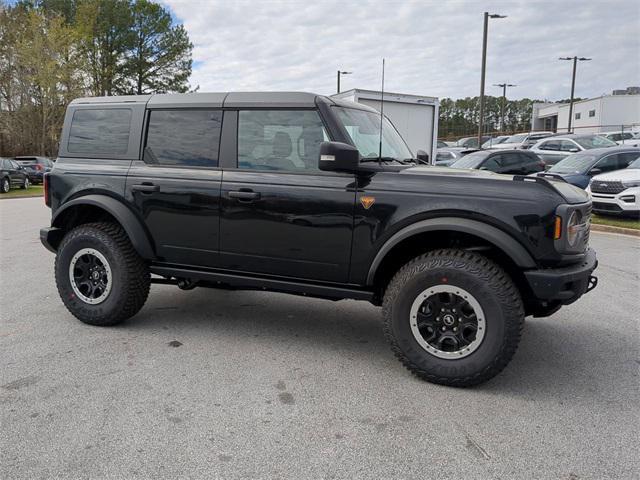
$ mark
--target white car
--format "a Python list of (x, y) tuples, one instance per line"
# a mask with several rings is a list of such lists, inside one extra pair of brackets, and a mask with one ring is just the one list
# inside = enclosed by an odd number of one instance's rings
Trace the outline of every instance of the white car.
[(587, 190), (591, 194), (593, 202), (593, 212), (601, 214), (609, 214), (640, 217), (640, 157), (634, 161), (625, 169), (606, 173), (594, 176), (591, 181)]
[(610, 140), (615, 142), (620, 145), (629, 146), (640, 146), (640, 132), (625, 131), (619, 131), (602, 133), (598, 134)]
[(539, 131), (537, 132), (516, 134), (509, 137), (500, 143), (494, 145), (490, 148), (497, 149), (527, 149), (529, 148), (541, 139), (554, 135), (554, 133), (549, 131)]

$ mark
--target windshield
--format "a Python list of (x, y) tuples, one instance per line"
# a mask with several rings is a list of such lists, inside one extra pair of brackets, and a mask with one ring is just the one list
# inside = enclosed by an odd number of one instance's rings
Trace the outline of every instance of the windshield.
[(599, 148), (604, 147), (617, 146), (616, 143), (608, 139), (598, 135), (587, 137), (579, 137), (572, 139), (576, 142), (581, 146), (586, 149)]
[(510, 137), (502, 143), (521, 143), (525, 141), (529, 135), (525, 134), (520, 134), (518, 135), (514, 135)]
[(584, 173), (595, 163), (598, 157), (588, 154), (582, 154), (578, 153), (578, 154), (568, 156), (549, 169), (549, 173)]
[[(354, 145), (358, 150), (363, 159), (377, 159), (379, 155), (380, 129), (380, 114), (372, 112), (350, 108), (335, 107), (338, 118), (344, 126)], [(385, 116), (382, 127), (382, 157), (392, 158), (401, 161), (413, 158), (412, 154), (402, 138)]]
[(488, 153), (484, 151), (477, 151), (479, 152), (474, 152), (467, 155), (458, 160), (451, 165), (452, 168), (466, 168), (470, 169), (477, 168), (483, 161), (487, 157)]
[(505, 142), (510, 138), (507, 136), (502, 136), (490, 139), (482, 144), (482, 148), (489, 148), (493, 145), (497, 145)]

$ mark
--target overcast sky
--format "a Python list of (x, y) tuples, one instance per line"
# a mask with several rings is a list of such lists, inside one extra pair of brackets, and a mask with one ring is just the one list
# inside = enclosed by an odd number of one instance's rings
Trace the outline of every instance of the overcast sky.
[(640, 83), (640, 3), (636, 0), (569, 1), (565, 0), (481, 1), (366, 1), (362, 0), (326, 1), (321, 0), (287, 1), (161, 0), (185, 26), (194, 45), (194, 68), (191, 84), (200, 86), (200, 91), (252, 90), (302, 90), (325, 94), (335, 93), (337, 68), (354, 72), (343, 78), (342, 90), (353, 88), (380, 89), (381, 58), (386, 57), (386, 91), (458, 98), (478, 95), (481, 58), (483, 11), (508, 15), (505, 19), (490, 20), (487, 69), (487, 94), (499, 95), (499, 89), (490, 85), (505, 82), (517, 84), (507, 95), (512, 98), (561, 99), (570, 96), (571, 62), (558, 61), (559, 56), (587, 56), (594, 60), (579, 63), (575, 96), (590, 97)]

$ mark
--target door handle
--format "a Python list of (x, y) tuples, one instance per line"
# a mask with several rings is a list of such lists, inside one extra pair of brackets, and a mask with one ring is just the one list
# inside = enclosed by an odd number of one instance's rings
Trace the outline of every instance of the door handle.
[(248, 190), (240, 190), (238, 191), (229, 191), (227, 195), (231, 198), (236, 198), (242, 201), (249, 201), (256, 200), (260, 198), (260, 192), (255, 192)]
[(160, 191), (160, 186), (149, 183), (144, 183), (142, 184), (135, 184), (131, 186), (132, 191), (137, 191), (145, 193), (149, 193), (156, 192)]

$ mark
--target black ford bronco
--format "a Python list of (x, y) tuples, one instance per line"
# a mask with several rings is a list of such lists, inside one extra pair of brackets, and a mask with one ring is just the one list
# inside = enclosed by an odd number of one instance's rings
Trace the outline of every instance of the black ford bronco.
[(40, 231), (42, 243), (56, 254), (55, 277), (62, 301), (74, 316), (91, 325), (112, 325), (133, 316), (143, 307), (152, 283), (174, 284), (183, 289), (201, 287), (268, 290), (331, 299), (364, 299), (382, 307), (385, 333), (397, 358), (412, 372), (427, 381), (456, 386), (476, 385), (500, 373), (515, 353), (526, 316), (548, 316), (595, 287), (596, 254), (588, 247), (591, 201), (585, 192), (554, 178), (514, 176), (420, 165), (429, 158), (423, 151), (414, 156), (390, 122), (368, 107), (307, 93), (205, 93), (78, 99), (69, 104), (62, 133), (58, 161), (45, 178), (45, 201), (52, 211), (51, 226)]

